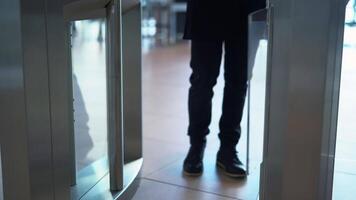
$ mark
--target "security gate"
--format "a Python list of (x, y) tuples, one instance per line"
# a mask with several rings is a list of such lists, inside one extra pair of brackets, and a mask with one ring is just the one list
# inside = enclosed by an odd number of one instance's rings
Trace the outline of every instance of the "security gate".
[[(139, 1), (100, 0), (30, 1), (1, 1), (1, 22), (6, 30), (2, 36), (1, 79), (1, 154), (4, 185), (4, 199), (98, 199), (128, 199), (133, 195), (139, 183), (138, 177), (142, 164), (141, 73), (141, 9)], [(107, 130), (102, 130), (102, 134), (107, 133), (108, 140), (107, 155), (77, 171), (75, 151), (75, 138), (73, 108), (73, 86), (76, 82), (72, 66), (73, 56), (72, 35), (73, 21), (102, 18), (106, 25), (105, 38), (106, 55), (104, 65), (106, 74), (104, 79), (107, 97), (102, 97), (107, 103)], [(74, 96), (74, 104), (79, 100)]]
[[(0, 196), (6, 200), (19, 199), (23, 200), (32, 199), (130, 199), (138, 185), (138, 177), (142, 164), (141, 85), (141, 61), (140, 4), (138, 0), (1, 0), (0, 5), (0, 23), (2, 27), (0, 34), (0, 131), (0, 147), (3, 192)], [(267, 72), (264, 130), (264, 150), (261, 168), (260, 199), (267, 200), (328, 200), (332, 198), (333, 174), (341, 64), (343, 33), (346, 0), (268, 0), (268, 10), (251, 17), (252, 23), (259, 24), (262, 20), (257, 16), (267, 16), (268, 39)], [(105, 73), (107, 108), (107, 133), (108, 141), (107, 154), (78, 172), (76, 167), (73, 103), (73, 74), (71, 36), (74, 22), (91, 19), (102, 19), (106, 25), (105, 38)], [(253, 127), (252, 119), (249, 126)]]

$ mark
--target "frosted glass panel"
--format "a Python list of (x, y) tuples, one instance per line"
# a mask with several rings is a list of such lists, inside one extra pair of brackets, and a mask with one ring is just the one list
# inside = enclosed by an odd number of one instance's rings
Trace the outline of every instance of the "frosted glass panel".
[(75, 27), (73, 32), (72, 47), (73, 90), (74, 104), (74, 115), (76, 162), (78, 171), (107, 155), (107, 126), (106, 69), (106, 46), (104, 40), (105, 20), (84, 20), (75, 22)]
[(249, 147), (249, 166), (250, 172), (259, 168), (260, 164), (262, 161), (263, 143), (264, 129), (265, 107), (267, 64), (267, 25), (266, 20), (267, 14), (267, 10), (260, 10), (250, 15), (249, 22), (249, 38), (248, 36), (249, 48), (248, 50), (249, 60), (248, 64), (249, 68), (249, 87), (247, 99), (248, 119)]
[(72, 196), (73, 199), (79, 199), (97, 183), (104, 176), (108, 173), (107, 155), (108, 151), (107, 130), (107, 78), (106, 71), (107, 71), (105, 34), (106, 28), (106, 19), (91, 19), (72, 22), (71, 28), (72, 30), (72, 45), (71, 49), (72, 65), (74, 124), (75, 155), (76, 171), (76, 185), (73, 189)]

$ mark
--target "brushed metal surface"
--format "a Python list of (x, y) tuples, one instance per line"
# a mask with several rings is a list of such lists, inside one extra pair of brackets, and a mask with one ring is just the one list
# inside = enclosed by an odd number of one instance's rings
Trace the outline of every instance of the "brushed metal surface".
[[(30, 179), (28, 167), (29, 163), (27, 157), (27, 144), (26, 133), (27, 129), (25, 99), (24, 77), (23, 52), (22, 46), (21, 19), (21, 9), (19, 0), (4, 0), (0, 2), (0, 23), (2, 26), (2, 31), (0, 31), (0, 111), (0, 143), (2, 150), (3, 189), (5, 199), (22, 199), (26, 200), (30, 199), (30, 187), (29, 183)], [(21, 192), (18, 192), (18, 188), (21, 188)]]
[(71, 83), (71, 69), (69, 63), (69, 48), (70, 42), (67, 36), (67, 27), (63, 18), (63, 9), (61, 0), (47, 0), (46, 7), (46, 13), (47, 51), (48, 59), (47, 63), (48, 67), (49, 91), (51, 126), (51, 137), (52, 159), (51, 157), (52, 167), (53, 185), (54, 199), (62, 200), (70, 198), (70, 187), (69, 187), (71, 179), (70, 172), (70, 136), (73, 132), (72, 100)]
[[(136, 9), (139, 4), (140, 6), (140, 0), (122, 0), (122, 13), (125, 14), (131, 10), (134, 9)], [(138, 14), (140, 14), (139, 12)]]
[(261, 199), (288, 200), (300, 199), (311, 200), (325, 200), (332, 199), (330, 187), (332, 183), (334, 148), (336, 129), (335, 130), (337, 112), (339, 83), (341, 63), (343, 19), (345, 12), (345, 1), (305, 0), (271, 1), (270, 24), (269, 42), (268, 75), (266, 113), (266, 123), (265, 142), (263, 167), (261, 175)]
[(119, 191), (123, 189), (123, 179), (124, 151), (123, 144), (124, 146), (123, 135), (123, 110), (122, 71), (122, 29), (121, 0), (114, 0), (107, 8), (107, 51), (108, 59), (107, 72), (108, 118), (108, 148), (110, 179), (110, 189), (113, 191)]
[[(84, 10), (94, 10), (98, 8), (104, 8), (108, 6), (110, 4), (111, 0), (63, 0), (63, 2), (65, 13), (69, 11), (71, 12), (78, 11), (80, 12)], [(122, 0), (122, 11), (125, 12), (137, 6), (140, 2), (140, 0)]]
[[(68, 21), (93, 18), (100, 18), (105, 17), (106, 12), (105, 8), (109, 5), (112, 0), (63, 0), (64, 10), (64, 18)], [(139, 3), (140, 5), (140, 0), (121, 0), (121, 9), (123, 14), (130, 11), (130, 10), (135, 8)]]
[[(7, 77), (2, 85), (2, 98), (5, 102), (0, 103), (8, 108), (2, 109), (5, 119), (10, 121), (2, 121), (2, 124), (6, 125), (5, 129), (0, 132), (4, 133), (1, 139), (2, 142), (4, 167), (4, 183), (5, 199), (54, 199), (53, 187), (52, 164), (51, 126), (49, 92), (47, 42), (47, 14), (45, 1), (34, 0), (32, 1), (16, 1), (12, 3), (1, 1), (6, 4), (0, 8), (9, 9), (2, 11), (5, 28), (8, 32), (2, 35), (2, 47), (7, 48), (4, 52), (7, 58), (1, 59), (3, 65), (1, 74)], [(6, 44), (10, 41), (9, 48)], [(22, 192), (17, 192), (20, 187)]]
[(141, 7), (139, 3), (135, 8), (123, 14), (122, 19), (122, 41), (123, 71), (123, 112), (124, 120), (123, 118), (124, 128), (124, 159), (126, 163), (142, 158), (142, 85), (142, 78), (141, 39)]
[(54, 199), (54, 183), (52, 173), (52, 142), (51, 127), (49, 93), (49, 72), (48, 65), (47, 44), (48, 40), (47, 36), (46, 5), (44, 1), (40, 0), (35, 0), (31, 1), (21, 1), (22, 21), (22, 27), (23, 55), (26, 97), (27, 132), (29, 164), (31, 193), (31, 198), (42, 200)]
[(106, 7), (110, 2), (110, 0), (63, 0), (64, 17), (66, 21), (71, 21), (83, 19), (96, 18), (102, 18), (106, 16)]

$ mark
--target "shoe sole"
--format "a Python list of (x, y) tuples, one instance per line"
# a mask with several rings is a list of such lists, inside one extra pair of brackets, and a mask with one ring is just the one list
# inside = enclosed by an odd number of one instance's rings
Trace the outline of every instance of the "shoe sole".
[(226, 175), (233, 178), (245, 178), (248, 176), (245, 174), (233, 174), (226, 171), (226, 167), (221, 163), (219, 162), (215, 163), (217, 164), (217, 167), (221, 169), (225, 175)]
[(192, 173), (184, 171), (183, 170), (183, 174), (187, 176), (196, 177), (197, 177), (202, 175), (202, 172), (198, 173)]

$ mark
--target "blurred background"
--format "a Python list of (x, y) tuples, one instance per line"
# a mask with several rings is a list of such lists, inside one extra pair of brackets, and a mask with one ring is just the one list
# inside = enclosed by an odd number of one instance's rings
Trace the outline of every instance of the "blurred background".
[(187, 0), (142, 0), (142, 6), (143, 10), (142, 17), (142, 33), (144, 45), (149, 47), (153, 45), (163, 45), (174, 44), (182, 41), (183, 32), (184, 32), (185, 15), (187, 4)]

